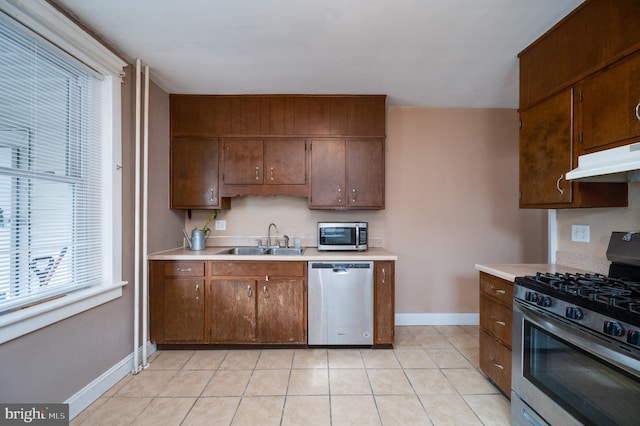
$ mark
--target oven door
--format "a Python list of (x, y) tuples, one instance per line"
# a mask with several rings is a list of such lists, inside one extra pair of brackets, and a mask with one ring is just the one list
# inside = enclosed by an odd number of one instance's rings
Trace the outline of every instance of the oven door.
[(621, 348), (620, 343), (589, 331), (562, 319), (531, 307), (514, 300), (514, 313), (512, 351), (512, 403), (512, 425), (546, 424), (627, 425), (637, 425), (640, 418), (640, 362), (637, 356), (629, 356), (627, 348)]

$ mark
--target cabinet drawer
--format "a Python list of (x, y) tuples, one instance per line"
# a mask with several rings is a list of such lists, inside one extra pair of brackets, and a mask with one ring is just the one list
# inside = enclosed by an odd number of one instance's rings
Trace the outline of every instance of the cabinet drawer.
[(480, 293), (493, 298), (511, 306), (513, 297), (513, 283), (486, 273), (480, 272)]
[(242, 276), (262, 278), (266, 276), (295, 277), (304, 277), (305, 273), (305, 262), (295, 262), (279, 261), (275, 262), (245, 261), (214, 261), (210, 263), (211, 270), (210, 275), (217, 276)]
[(485, 332), (481, 331), (479, 340), (480, 344), (480, 360), (479, 358), (480, 367), (487, 376), (492, 379), (498, 388), (500, 388), (505, 395), (510, 396), (511, 385), (512, 351), (503, 345)]
[(510, 348), (512, 336), (512, 310), (511, 306), (507, 306), (496, 302), (492, 299), (484, 295), (480, 295), (480, 328), (497, 338), (504, 344)]
[(205, 262), (179, 261), (173, 261), (169, 262), (164, 262), (164, 275), (167, 276), (204, 276), (205, 266)]

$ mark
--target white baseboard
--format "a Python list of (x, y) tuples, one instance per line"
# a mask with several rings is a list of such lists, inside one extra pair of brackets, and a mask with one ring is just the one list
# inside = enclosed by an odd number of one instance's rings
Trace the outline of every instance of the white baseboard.
[[(94, 380), (64, 402), (69, 405), (69, 416), (70, 420), (74, 418), (127, 375), (133, 371), (134, 367), (134, 354), (133, 352)], [(147, 354), (150, 355), (156, 351), (156, 345), (147, 341)], [(138, 348), (140, 360), (142, 356), (142, 348)]]
[(479, 313), (397, 313), (395, 316), (395, 325), (398, 326), (421, 325), (479, 325)]

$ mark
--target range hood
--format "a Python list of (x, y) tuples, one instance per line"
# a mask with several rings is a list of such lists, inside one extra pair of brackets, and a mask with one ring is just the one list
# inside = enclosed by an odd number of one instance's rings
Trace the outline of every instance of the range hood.
[(589, 154), (578, 156), (578, 167), (565, 174), (567, 180), (574, 180), (600, 182), (617, 182), (640, 181), (640, 143), (636, 143), (628, 145), (605, 150)]

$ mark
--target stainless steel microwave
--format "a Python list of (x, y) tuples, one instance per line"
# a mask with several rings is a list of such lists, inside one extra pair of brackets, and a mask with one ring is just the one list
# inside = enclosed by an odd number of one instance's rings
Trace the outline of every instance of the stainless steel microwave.
[(368, 248), (368, 222), (318, 222), (318, 251), (366, 251)]

